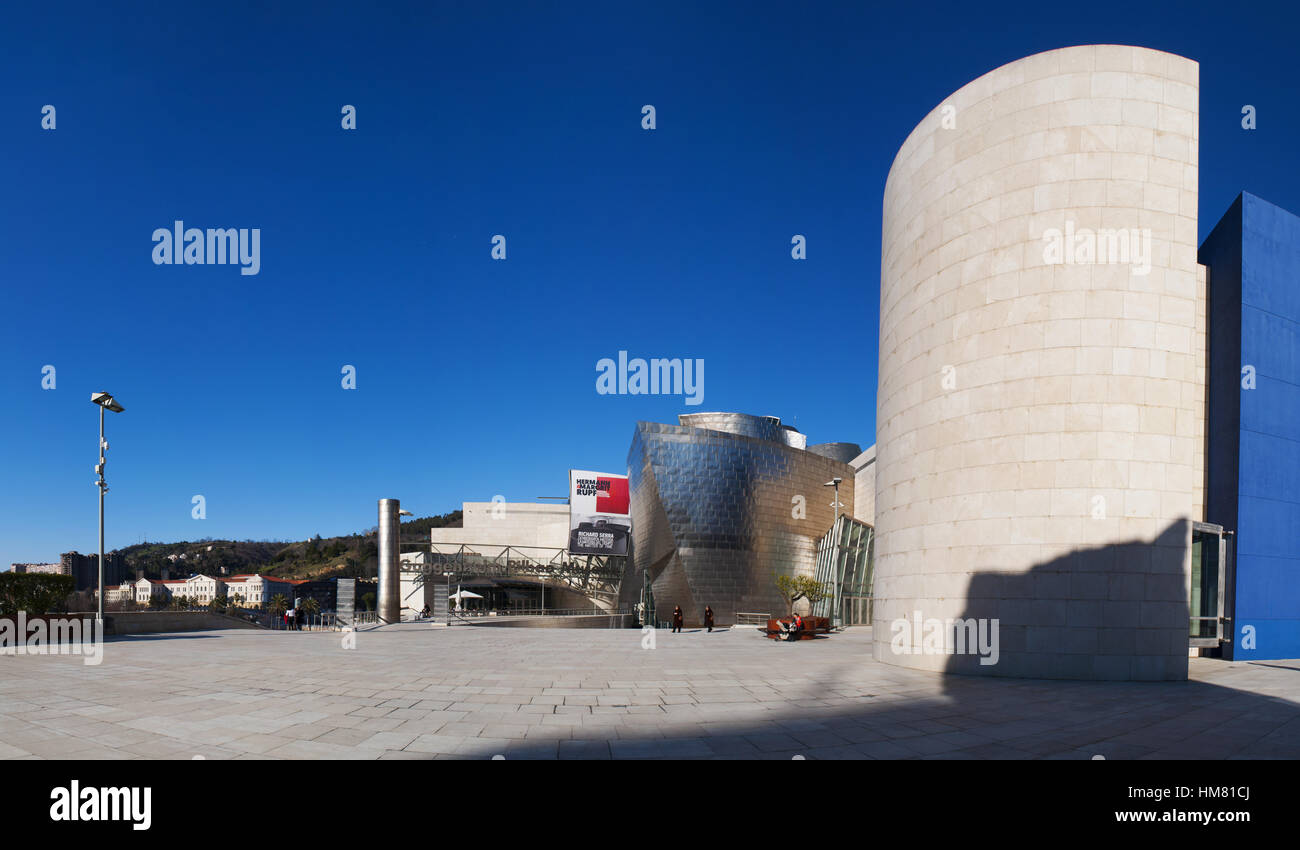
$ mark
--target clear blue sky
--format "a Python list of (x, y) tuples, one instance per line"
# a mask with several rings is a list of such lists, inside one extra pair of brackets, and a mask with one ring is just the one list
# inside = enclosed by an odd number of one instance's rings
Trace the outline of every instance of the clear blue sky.
[[(618, 354), (705, 359), (704, 409), (781, 415), (817, 441), (874, 442), (881, 192), (894, 152), (913, 126), (954, 89), (1001, 64), (1043, 50), (1079, 43), (1133, 43), (1183, 54), (1201, 61), (1201, 236), (1243, 189), (1300, 212), (1295, 12), (1246, 3), (934, 4), (643, 3), (423, 4), (380, 10), (369, 4), (95, 3), (7, 7), (0, 22), (0, 287), (0, 566), (96, 548), (95, 390), (113, 391), (128, 410), (110, 418), (108, 546), (208, 537), (298, 539), (374, 526), (377, 498), (396, 497), (418, 515), (455, 510), (462, 501), (564, 494), (569, 467), (623, 472), (635, 420), (675, 421), (681, 398), (595, 394), (595, 361)], [(154, 266), (151, 233), (179, 218), (194, 227), (261, 227), (261, 274), (242, 277), (234, 266)], [(1240, 130), (1240, 108), (1257, 106), (1259, 130)], [(358, 107), (358, 130), (340, 129), (342, 104)], [(492, 261), (490, 237), (507, 235), (508, 260)], [(808, 260), (790, 259), (790, 237), (807, 236)], [(358, 390), (340, 388), (342, 365), (358, 367)], [(40, 129), (42, 105), (57, 106), (57, 130)], [(657, 107), (657, 130), (640, 129), (642, 105)], [(41, 389), (43, 365), (57, 367), (57, 390)], [(206, 497), (207, 520), (191, 519), (193, 495)]]

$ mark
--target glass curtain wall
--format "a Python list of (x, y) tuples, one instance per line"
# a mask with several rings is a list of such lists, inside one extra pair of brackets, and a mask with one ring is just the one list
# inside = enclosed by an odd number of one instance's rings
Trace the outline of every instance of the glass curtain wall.
[(830, 595), (812, 606), (813, 616), (831, 617), (832, 626), (865, 625), (871, 624), (874, 534), (873, 526), (841, 514), (834, 527), (819, 540), (815, 578), (830, 590)]

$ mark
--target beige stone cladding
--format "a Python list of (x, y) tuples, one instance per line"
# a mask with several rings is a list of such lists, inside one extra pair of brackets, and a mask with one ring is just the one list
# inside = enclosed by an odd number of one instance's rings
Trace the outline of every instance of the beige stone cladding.
[[(1130, 46), (1096, 45), (1052, 50), (1010, 63), (967, 84), (934, 109), (905, 140), (889, 173), (884, 199), (876, 483), (875, 654), (881, 661), (919, 668), (1007, 676), (1153, 680), (1186, 678), (1191, 520), (1200, 519), (1203, 490), (1204, 390), (1204, 278), (1197, 255), (1198, 64), (1181, 56)], [(921, 619), (999, 619), (999, 663), (980, 664), (977, 656), (930, 652), (901, 638), (896, 623)]]
[(850, 462), (855, 472), (854, 481), (854, 518), (873, 526), (875, 521), (875, 474), (876, 446), (871, 446)]

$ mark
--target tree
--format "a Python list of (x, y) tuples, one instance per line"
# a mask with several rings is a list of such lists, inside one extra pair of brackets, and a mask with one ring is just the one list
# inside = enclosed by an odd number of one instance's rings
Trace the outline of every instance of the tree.
[(373, 593), (367, 593), (363, 595), (362, 600), (366, 611), (373, 611), (376, 600), (376, 595)]
[(274, 618), (282, 616), (289, 606), (289, 602), (285, 595), (277, 593), (270, 600), (268, 609)]
[(320, 615), (320, 606), (316, 599), (309, 597), (300, 601), (299, 606), (309, 618)]
[(809, 576), (799, 576), (777, 575), (775, 579), (778, 591), (787, 605), (787, 616), (792, 616), (794, 604), (800, 599), (806, 599), (813, 605), (824, 599), (829, 595), (823, 583)]
[(13, 616), (21, 610), (31, 615), (40, 615), (57, 610), (67, 610), (66, 599), (75, 592), (75, 579), (71, 576), (53, 574), (0, 572), (0, 614)]

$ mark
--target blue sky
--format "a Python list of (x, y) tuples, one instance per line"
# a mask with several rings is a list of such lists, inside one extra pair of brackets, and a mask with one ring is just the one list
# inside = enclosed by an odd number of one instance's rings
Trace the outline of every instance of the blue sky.
[[(817, 441), (874, 441), (881, 193), (891, 160), (909, 130), (949, 93), (996, 66), (1042, 50), (1079, 43), (1131, 43), (1180, 53), (1201, 61), (1201, 236), (1243, 189), (1300, 212), (1295, 11), (1252, 4), (847, 4), (705, 3), (341, 5), (224, 3), (43, 4), (5, 10), (0, 28), (0, 293), (0, 566), (96, 548), (95, 413), (90, 392), (111, 390), (128, 410), (110, 418), (108, 545), (212, 537), (291, 539), (350, 532), (375, 525), (376, 499), (393, 496), (418, 515), (455, 510), (462, 501), (564, 494), (569, 467), (623, 472), (635, 420), (674, 421), (679, 412), (725, 409), (782, 416)], [(151, 233), (179, 218), (189, 226), (261, 228), (261, 274), (242, 277), (235, 266), (153, 265)], [(595, 362), (618, 354), (705, 359), (704, 404), (687, 409), (679, 396), (597, 396)], [(1241, 105), (1257, 106), (1259, 130), (1240, 129)], [(791, 235), (807, 236), (807, 261), (790, 259)], [(342, 105), (358, 107), (357, 130), (340, 129)], [(40, 129), (42, 105), (57, 106), (57, 130)], [(490, 259), (492, 235), (507, 236), (507, 260)], [(357, 390), (341, 389), (343, 365), (357, 367)], [(642, 105), (656, 106), (657, 129), (641, 129)], [(41, 368), (57, 367), (57, 389), (41, 389)], [(207, 519), (191, 518), (192, 496), (206, 497)]]

